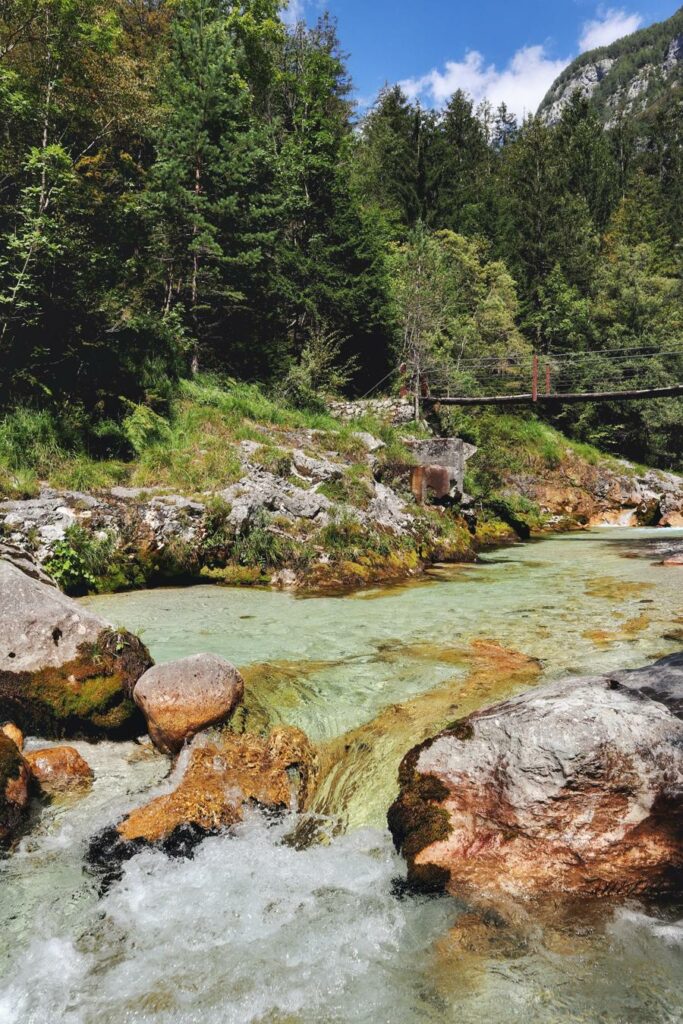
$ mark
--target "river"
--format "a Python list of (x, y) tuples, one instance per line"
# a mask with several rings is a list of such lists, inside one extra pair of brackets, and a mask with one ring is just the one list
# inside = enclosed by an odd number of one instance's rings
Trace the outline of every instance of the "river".
[(241, 667), (247, 679), (247, 698), (238, 725), (252, 730), (283, 721), (302, 727), (326, 755), (327, 773), (316, 802), (316, 842), (292, 844), (293, 816), (267, 822), (254, 810), (233, 833), (206, 839), (192, 861), (172, 861), (156, 851), (137, 855), (109, 886), (83, 866), (86, 843), (93, 833), (169, 785), (167, 760), (144, 744), (75, 743), (96, 771), (92, 793), (45, 807), (15, 853), (0, 863), (0, 1024), (334, 1024), (533, 1024), (679, 1024), (683, 1019), (683, 909), (638, 905), (579, 907), (572, 916), (549, 925), (541, 907), (520, 927), (473, 924), (468, 908), (449, 897), (418, 897), (404, 892), (404, 866), (394, 852), (384, 822), (387, 807), (395, 795), (397, 762), (410, 747), (455, 717), (543, 679), (640, 665), (681, 648), (683, 639), (683, 569), (656, 564), (659, 546), (683, 532), (614, 529), (552, 537), (489, 554), (478, 565), (442, 568), (414, 583), (341, 597), (297, 597), (287, 593), (202, 586), (88, 598), (84, 603), (114, 623), (140, 633), (158, 662), (201, 651), (217, 652)]

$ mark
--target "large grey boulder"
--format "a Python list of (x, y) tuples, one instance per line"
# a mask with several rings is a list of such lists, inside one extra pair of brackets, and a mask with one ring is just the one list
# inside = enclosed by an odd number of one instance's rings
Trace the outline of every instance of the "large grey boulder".
[(549, 893), (588, 896), (662, 894), (675, 892), (683, 877), (683, 721), (679, 718), (683, 670), (683, 656), (679, 655), (638, 672), (570, 679), (548, 684), (470, 716), (408, 753), (400, 769), (401, 793), (389, 813), (389, 822), (397, 844), (407, 857), (410, 877), (418, 884), (462, 894), (537, 896)]
[(2, 560), (0, 564), (0, 720), (12, 720), (24, 731), (48, 736), (125, 737), (138, 735), (143, 729), (142, 720), (131, 698), (133, 685), (152, 662), (148, 651), (139, 639), (124, 631), (115, 631), (109, 623), (88, 611), (54, 587), (28, 575), (13, 562)]
[(133, 693), (134, 700), (145, 716), (150, 736), (157, 747), (165, 753), (177, 753), (185, 742), (205, 728), (226, 721), (243, 698), (244, 682), (241, 675), (230, 662), (214, 654), (198, 654), (162, 665), (153, 666), (138, 680)]
[(106, 621), (91, 613), (55, 588), (29, 576), (12, 562), (0, 560), (0, 671), (31, 672), (50, 666), (60, 666), (76, 657), (80, 646), (87, 641), (94, 643), (101, 632), (112, 627)]

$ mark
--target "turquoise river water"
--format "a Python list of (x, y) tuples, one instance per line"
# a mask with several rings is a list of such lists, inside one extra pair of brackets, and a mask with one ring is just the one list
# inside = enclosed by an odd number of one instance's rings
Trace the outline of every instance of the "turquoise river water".
[(0, 1024), (513, 1024), (681, 1024), (683, 1020), (683, 908), (630, 904), (582, 907), (552, 923), (542, 907), (524, 910), (522, 925), (486, 925), (453, 898), (406, 895), (404, 867), (385, 827), (386, 809), (396, 793), (396, 766), (408, 748), (459, 715), (545, 678), (639, 666), (683, 647), (683, 568), (661, 566), (662, 546), (681, 540), (683, 532), (608, 529), (550, 538), (490, 554), (475, 566), (439, 568), (418, 583), (340, 597), (296, 597), (287, 593), (202, 586), (90, 598), (84, 603), (113, 622), (141, 634), (158, 662), (201, 651), (219, 652), (243, 669), (248, 684), (242, 726), (261, 729), (277, 721), (298, 725), (326, 751), (333, 764), (316, 802), (324, 823), (317, 840), (303, 849), (283, 841), (295, 825), (293, 814), (273, 823), (253, 811), (234, 832), (205, 840), (193, 860), (173, 861), (154, 851), (137, 855), (108, 887), (84, 866), (84, 852), (91, 834), (170, 785), (168, 760), (145, 744), (77, 743), (96, 773), (89, 795), (45, 807), (15, 853), (0, 862)]

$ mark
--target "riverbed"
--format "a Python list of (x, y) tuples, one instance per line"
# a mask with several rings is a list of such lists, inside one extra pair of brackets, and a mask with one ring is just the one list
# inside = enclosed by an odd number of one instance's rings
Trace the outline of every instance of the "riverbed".
[(456, 717), (545, 679), (638, 666), (683, 648), (683, 568), (662, 566), (662, 545), (683, 538), (683, 531), (609, 529), (547, 538), (486, 555), (477, 565), (440, 567), (418, 582), (339, 597), (303, 597), (276, 591), (197, 586), (90, 598), (83, 602), (118, 626), (140, 633), (158, 663), (202, 650), (222, 654), (245, 671), (248, 695), (235, 727), (261, 730), (278, 721), (300, 726), (323, 751), (328, 770), (317, 800), (311, 842), (292, 841), (302, 828), (290, 815), (273, 823), (253, 811), (234, 832), (205, 840), (192, 861), (170, 861), (162, 853), (141, 853), (107, 886), (83, 865), (88, 837), (169, 785), (167, 760), (145, 744), (75, 743), (96, 771), (90, 795), (46, 807), (16, 852), (0, 864), (0, 1024), (152, 1022), (156, 1024), (352, 1024), (500, 1024), (504, 1022), (646, 1024), (683, 1021), (683, 914), (679, 908), (638, 905), (582, 907), (550, 924), (544, 907), (524, 908), (523, 923), (513, 927), (494, 916), (483, 924), (453, 898), (409, 896), (402, 885), (405, 873), (385, 826), (386, 809), (396, 793), (396, 767), (408, 748)]

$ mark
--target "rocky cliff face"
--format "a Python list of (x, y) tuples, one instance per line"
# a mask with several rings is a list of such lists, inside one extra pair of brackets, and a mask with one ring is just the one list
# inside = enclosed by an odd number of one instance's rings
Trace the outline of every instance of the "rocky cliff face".
[(608, 127), (614, 125), (621, 115), (637, 121), (648, 116), (652, 109), (683, 101), (683, 7), (671, 18), (619, 40), (609, 46), (581, 55), (557, 79), (542, 102), (539, 113), (549, 123), (557, 123), (571, 99), (577, 92), (591, 100)]

